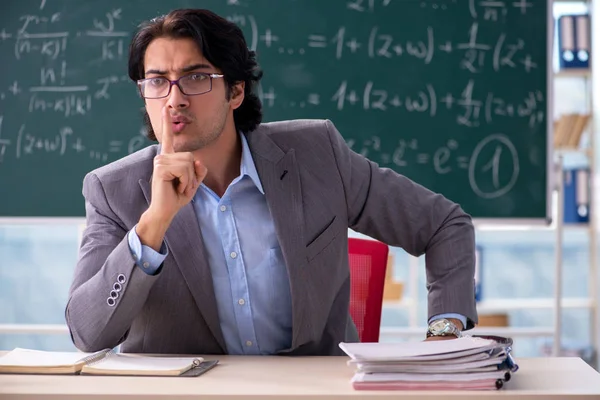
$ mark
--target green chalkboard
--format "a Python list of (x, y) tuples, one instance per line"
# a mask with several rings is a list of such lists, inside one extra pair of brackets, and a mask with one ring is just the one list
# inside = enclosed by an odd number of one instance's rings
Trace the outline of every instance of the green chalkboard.
[(0, 23), (0, 217), (79, 217), (85, 215), (81, 187), (84, 173), (150, 144), (145, 138), (140, 109), (143, 104), (126, 72), (128, 44), (139, 22), (181, 7), (206, 7), (231, 20), (243, 29), (250, 47), (256, 50), (264, 75), (259, 91), (267, 121), (301, 118), (330, 118), (354, 150), (460, 203), (475, 218), (524, 219), (546, 220), (549, 214), (548, 73), (548, 6), (546, 1), (520, 0), (487, 2), (478, 0), (169, 0), (22, 0), (3, 2)]

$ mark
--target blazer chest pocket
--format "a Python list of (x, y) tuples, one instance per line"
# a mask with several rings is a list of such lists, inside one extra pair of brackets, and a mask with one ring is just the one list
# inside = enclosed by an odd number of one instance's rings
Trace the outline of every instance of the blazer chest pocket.
[(306, 252), (308, 261), (310, 261), (324, 250), (335, 238), (339, 233), (341, 221), (337, 216), (334, 216), (330, 223), (323, 230), (306, 248)]

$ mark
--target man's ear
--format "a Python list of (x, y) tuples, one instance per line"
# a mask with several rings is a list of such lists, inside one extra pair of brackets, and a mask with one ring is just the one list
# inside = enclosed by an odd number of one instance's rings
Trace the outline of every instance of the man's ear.
[(230, 102), (232, 109), (237, 109), (242, 103), (244, 99), (245, 92), (245, 83), (244, 81), (240, 81), (231, 87), (231, 95)]

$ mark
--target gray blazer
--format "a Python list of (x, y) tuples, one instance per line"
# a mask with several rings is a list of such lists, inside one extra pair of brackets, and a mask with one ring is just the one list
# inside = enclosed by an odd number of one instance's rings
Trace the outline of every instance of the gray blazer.
[[(338, 342), (359, 340), (349, 313), (350, 286), (347, 247), (348, 227), (416, 255), (426, 254), (429, 316), (447, 312), (461, 313), (468, 318), (468, 329), (477, 321), (474, 296), (474, 231), (470, 217), (457, 205), (389, 169), (384, 169), (350, 150), (332, 122), (324, 120), (300, 120), (264, 124), (246, 135), (273, 219), (289, 275), (292, 300), (293, 339), (291, 347), (280, 353), (298, 355), (341, 355)], [(187, 354), (225, 354), (226, 348), (219, 323), (211, 276), (196, 216), (190, 203), (179, 211), (165, 236), (169, 254), (157, 276), (150, 276), (137, 267), (130, 252), (126, 235), (150, 204), (153, 159), (159, 151), (159, 145), (153, 145), (89, 173), (83, 183), (87, 220), (65, 314), (74, 344), (83, 351), (94, 351), (122, 344), (123, 352)]]

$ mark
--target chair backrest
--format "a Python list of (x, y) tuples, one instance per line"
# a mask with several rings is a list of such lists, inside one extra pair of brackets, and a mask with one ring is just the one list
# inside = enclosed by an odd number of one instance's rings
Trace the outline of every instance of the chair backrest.
[(379, 338), (385, 276), (389, 249), (387, 245), (379, 241), (355, 238), (348, 239), (350, 273), (351, 279), (350, 314), (357, 328), (361, 342), (378, 342)]

